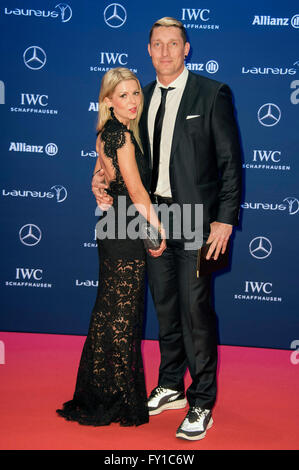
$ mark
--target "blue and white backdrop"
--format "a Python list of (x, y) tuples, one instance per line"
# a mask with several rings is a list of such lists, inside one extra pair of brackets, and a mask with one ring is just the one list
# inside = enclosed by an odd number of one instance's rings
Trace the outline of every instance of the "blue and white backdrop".
[[(1, 0), (0, 14), (2, 39), (0, 83), (1, 153), (0, 191), (1, 213), (1, 311), (0, 330), (8, 331), (72, 334), (86, 335), (98, 280), (98, 264), (95, 234), (95, 200), (90, 189), (91, 176), (96, 159), (95, 134), (98, 95), (102, 76), (110, 67), (123, 66), (133, 69), (143, 86), (156, 77), (147, 51), (148, 33), (153, 22), (164, 16), (174, 16), (184, 22), (193, 48), (185, 64), (188, 69), (229, 84), (233, 91), (243, 148), (244, 190), (241, 225), (235, 232), (231, 269), (215, 278), (215, 308), (219, 318), (220, 344), (290, 349), (298, 337), (298, 238), (299, 196), (298, 192), (299, 36), (299, 6), (292, 0), (237, 2), (230, 0), (187, 1), (182, 0), (139, 2), (135, 0), (119, 0), (119, 4), (103, 0), (68, 0), (67, 4), (54, 0)], [(147, 292), (144, 338), (157, 339), (158, 327), (151, 295)]]

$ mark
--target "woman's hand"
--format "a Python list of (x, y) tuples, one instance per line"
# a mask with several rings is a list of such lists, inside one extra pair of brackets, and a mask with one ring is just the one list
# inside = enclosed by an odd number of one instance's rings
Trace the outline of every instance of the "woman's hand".
[(102, 169), (96, 173), (93, 177), (91, 183), (91, 188), (94, 195), (96, 199), (97, 204), (103, 212), (109, 210), (113, 202), (113, 198), (107, 194), (106, 190), (109, 186), (106, 184), (105, 179), (105, 173), (103, 169)]
[(162, 227), (160, 232), (162, 239), (159, 249), (155, 250), (149, 250), (149, 254), (153, 257), (156, 258), (162, 255), (164, 251), (165, 251), (167, 247), (166, 242), (166, 234), (164, 229)]

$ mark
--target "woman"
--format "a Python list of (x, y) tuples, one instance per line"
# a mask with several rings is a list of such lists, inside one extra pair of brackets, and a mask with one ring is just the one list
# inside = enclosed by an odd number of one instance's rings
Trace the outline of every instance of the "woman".
[[(136, 76), (126, 68), (116, 68), (108, 71), (103, 78), (99, 99), (99, 111), (97, 149), (99, 155), (94, 174), (102, 167), (105, 171), (106, 182), (109, 188), (107, 192), (113, 197), (113, 204), (116, 238), (111, 237), (109, 233), (98, 242), (100, 265), (100, 275), (98, 292), (81, 358), (73, 400), (64, 404), (62, 410), (56, 410), (59, 414), (67, 419), (97, 426), (118, 422), (123, 426), (140, 425), (148, 422), (147, 400), (141, 351), (142, 321), (144, 307), (145, 259), (145, 251), (142, 239), (118, 238), (118, 215), (124, 216), (124, 201), (126, 209), (135, 204), (141, 214), (161, 232), (160, 224), (144, 185), (149, 170), (142, 154), (138, 130), (138, 123), (142, 110), (143, 98), (140, 84)], [(153, 255), (160, 256), (166, 247), (163, 233), (161, 246)], [(133, 218), (126, 216), (126, 227)]]

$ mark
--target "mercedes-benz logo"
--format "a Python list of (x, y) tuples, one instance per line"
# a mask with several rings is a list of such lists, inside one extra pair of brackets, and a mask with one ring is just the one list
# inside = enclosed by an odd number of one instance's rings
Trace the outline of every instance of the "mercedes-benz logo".
[(41, 239), (42, 235), (41, 231), (38, 226), (37, 226), (33, 224), (27, 224), (20, 228), (19, 235), (20, 241), (24, 244), (28, 246), (33, 246), (37, 244), (38, 244)]
[(66, 188), (61, 185), (56, 185), (51, 187), (52, 190), (53, 188), (56, 192), (56, 198), (58, 203), (60, 203), (64, 201), (67, 197), (67, 192)]
[(288, 204), (289, 214), (291, 215), (295, 215), (299, 210), (299, 202), (297, 198), (292, 197), (288, 197), (283, 200), (284, 203), (286, 201)]
[(47, 59), (46, 54), (43, 49), (38, 46), (31, 46), (26, 49), (23, 55), (24, 62), (27, 67), (33, 70), (38, 70), (42, 68), (45, 64)]
[(280, 108), (276, 105), (272, 103), (267, 103), (260, 107), (258, 111), (258, 119), (261, 125), (268, 127), (270, 127), (276, 125), (279, 121), (281, 117), (281, 113)]
[(108, 5), (104, 11), (104, 19), (107, 25), (113, 28), (117, 28), (122, 26), (126, 21), (127, 17), (127, 14), (125, 8), (121, 5), (117, 3), (113, 3), (113, 4)]
[(61, 21), (64, 23), (69, 21), (72, 17), (72, 12), (71, 8), (68, 4), (64, 3), (59, 3), (59, 4), (55, 6), (55, 8), (59, 8), (61, 15)]
[(262, 259), (266, 258), (271, 254), (272, 250), (272, 245), (269, 239), (265, 237), (261, 236), (255, 238), (250, 242), (249, 246), (250, 254), (254, 257), (258, 259)]

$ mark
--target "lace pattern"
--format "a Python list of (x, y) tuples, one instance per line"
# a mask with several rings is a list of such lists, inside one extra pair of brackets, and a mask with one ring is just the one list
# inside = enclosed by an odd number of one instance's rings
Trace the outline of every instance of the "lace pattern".
[[(142, 327), (143, 321), (145, 286), (145, 253), (142, 240), (122, 240), (104, 239), (98, 241), (100, 266), (98, 291), (81, 357), (73, 399), (65, 403), (57, 413), (67, 419), (89, 425), (99, 426), (117, 422), (124, 426), (140, 425), (148, 422), (147, 399), (141, 351)], [(115, 169), (116, 179), (110, 187), (111, 193), (114, 197), (114, 206), (117, 211), (117, 195), (125, 195), (130, 203), (126, 187), (118, 167), (117, 150), (125, 143), (127, 128), (114, 118), (106, 123), (101, 136), (104, 143), (104, 150), (107, 156), (111, 158)], [(130, 133), (135, 149), (136, 160), (142, 177), (147, 174), (143, 157), (132, 133)]]

